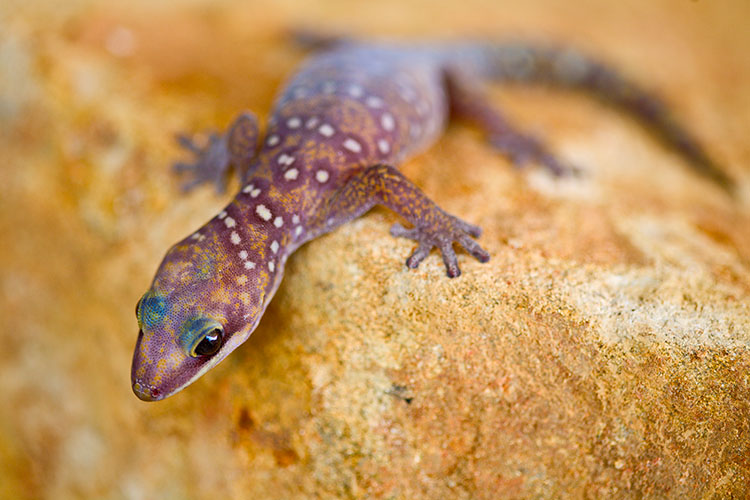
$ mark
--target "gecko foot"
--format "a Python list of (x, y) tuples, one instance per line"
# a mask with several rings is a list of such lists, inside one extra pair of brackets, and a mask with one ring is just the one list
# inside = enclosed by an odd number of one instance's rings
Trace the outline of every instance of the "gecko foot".
[(478, 238), (481, 234), (481, 229), (457, 218), (443, 212), (432, 226), (416, 226), (412, 228), (406, 228), (397, 223), (390, 228), (391, 236), (408, 238), (418, 242), (418, 247), (406, 260), (407, 268), (416, 268), (429, 254), (432, 249), (436, 247), (441, 251), (448, 277), (458, 277), (461, 273), (453, 246), (454, 242), (458, 243), (470, 254), (480, 262), (487, 262), (491, 256), (471, 237)]
[(547, 169), (554, 175), (559, 177), (571, 175), (576, 176), (580, 175), (583, 171), (578, 168), (567, 164), (561, 161), (553, 154), (546, 149), (542, 143), (532, 136), (511, 131), (507, 131), (500, 134), (490, 136), (489, 141), (493, 146), (507, 156), (512, 161), (514, 165), (520, 168), (524, 167), (530, 162), (537, 162)]
[(180, 145), (195, 155), (195, 160), (191, 162), (178, 162), (173, 165), (173, 169), (179, 174), (183, 174), (190, 179), (181, 186), (183, 191), (187, 192), (204, 183), (214, 182), (217, 192), (223, 193), (226, 189), (228, 171), (231, 167), (231, 157), (226, 139), (212, 131), (208, 136), (208, 143), (204, 146), (197, 144), (195, 140), (185, 135), (178, 135), (177, 139)]
[(201, 184), (211, 182), (215, 184), (217, 192), (222, 193), (226, 191), (228, 173), (233, 166), (239, 171), (243, 168), (248, 168), (257, 148), (259, 133), (257, 119), (252, 113), (244, 112), (237, 117), (225, 135), (220, 135), (215, 132), (209, 132), (206, 144), (202, 146), (186, 135), (178, 135), (177, 139), (180, 145), (195, 155), (195, 159), (192, 163), (178, 162), (173, 165), (174, 170), (179, 173), (183, 173), (191, 179), (182, 186), (183, 191), (189, 191)]

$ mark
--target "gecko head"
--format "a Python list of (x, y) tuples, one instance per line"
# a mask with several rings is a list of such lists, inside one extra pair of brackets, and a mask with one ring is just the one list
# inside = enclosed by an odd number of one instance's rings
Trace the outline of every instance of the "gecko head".
[(203, 241), (184, 240), (170, 249), (157, 272), (151, 287), (136, 304), (136, 313), (139, 329), (131, 371), (132, 390), (143, 401), (157, 401), (177, 392), (197, 379), (222, 360), (249, 337), (260, 316), (258, 309), (262, 297), (252, 297), (250, 292), (238, 293), (237, 287), (229, 284), (237, 279), (233, 270), (222, 257), (220, 242), (207, 238)]

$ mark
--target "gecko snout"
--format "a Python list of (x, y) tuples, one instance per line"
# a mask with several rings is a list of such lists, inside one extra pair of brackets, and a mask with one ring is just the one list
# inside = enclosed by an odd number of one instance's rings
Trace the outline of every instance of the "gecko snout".
[[(131, 368), (131, 374), (132, 390), (138, 398), (144, 401), (155, 401), (160, 399), (163, 397), (162, 392), (157, 388), (145, 382), (137, 373), (140, 371), (141, 363), (138, 356), (135, 356), (133, 360), (133, 364)], [(136, 345), (136, 353), (139, 350), (144, 334), (142, 329), (139, 329)]]
[(156, 401), (161, 399), (161, 391), (157, 388), (150, 388), (141, 382), (137, 380), (133, 382), (132, 387), (133, 391), (138, 398), (144, 401)]

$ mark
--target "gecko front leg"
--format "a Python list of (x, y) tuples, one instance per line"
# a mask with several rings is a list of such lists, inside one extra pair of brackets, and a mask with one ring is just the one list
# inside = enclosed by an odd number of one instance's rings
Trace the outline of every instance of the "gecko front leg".
[(246, 112), (238, 116), (224, 135), (219, 135), (213, 132), (208, 135), (208, 144), (202, 147), (196, 144), (193, 139), (185, 135), (179, 135), (177, 139), (180, 145), (195, 155), (195, 159), (192, 163), (180, 162), (175, 163), (173, 167), (178, 173), (185, 173), (190, 179), (182, 187), (183, 191), (189, 191), (201, 184), (211, 182), (215, 184), (218, 193), (222, 193), (226, 190), (227, 176), (233, 166), (241, 179), (247, 174), (246, 170), (255, 154), (258, 145), (259, 131), (257, 119), (253, 114)]
[(320, 224), (325, 228), (332, 228), (356, 218), (363, 214), (376, 205), (382, 205), (396, 212), (414, 227), (405, 228), (399, 224), (394, 224), (390, 231), (393, 236), (409, 238), (418, 242), (417, 249), (406, 259), (406, 265), (410, 268), (416, 268), (429, 254), (432, 249), (436, 247), (441, 251), (449, 278), (459, 276), (460, 270), (452, 243), (458, 243), (475, 258), (481, 262), (487, 262), (490, 256), (473, 238), (480, 237), (481, 229), (445, 212), (393, 166), (385, 165), (376, 165), (367, 168), (352, 176), (343, 187), (338, 190), (321, 212)]

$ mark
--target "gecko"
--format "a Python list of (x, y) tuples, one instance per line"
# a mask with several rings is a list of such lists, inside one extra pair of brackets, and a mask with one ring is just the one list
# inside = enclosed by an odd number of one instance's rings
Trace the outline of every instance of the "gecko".
[(135, 306), (139, 329), (131, 370), (132, 390), (143, 401), (158, 401), (181, 390), (210, 370), (252, 335), (281, 281), (288, 258), (302, 245), (358, 217), (377, 205), (391, 209), (408, 224), (394, 223), (389, 234), (413, 240), (416, 246), (404, 263), (414, 269), (435, 249), (441, 253), (448, 277), (460, 276), (455, 244), (481, 263), (491, 257), (478, 243), (481, 229), (445, 211), (397, 169), (397, 165), (433, 144), (443, 132), (449, 118), (463, 118), (476, 124), (486, 135), (489, 144), (516, 165), (537, 164), (555, 176), (575, 175), (581, 171), (555, 155), (542, 141), (521, 129), (489, 102), (486, 86), (488, 82), (534, 83), (582, 91), (631, 115), (698, 172), (729, 192), (734, 184), (693, 136), (675, 120), (663, 101), (622, 76), (618, 71), (574, 49), (517, 42), (474, 42), (427, 44), (377, 43), (323, 37), (307, 42), (317, 49), (301, 66), (278, 95), (263, 133), (254, 113), (241, 112), (224, 134), (213, 133), (203, 145), (184, 135), (178, 139), (195, 160), (175, 164), (175, 169), (191, 177), (185, 189), (213, 181), (222, 192), (232, 168), (240, 175), (241, 185), (233, 199), (212, 219), (168, 250), (149, 288)]

